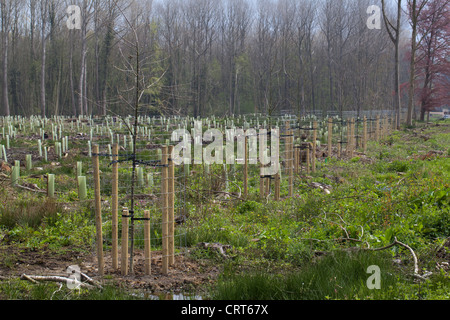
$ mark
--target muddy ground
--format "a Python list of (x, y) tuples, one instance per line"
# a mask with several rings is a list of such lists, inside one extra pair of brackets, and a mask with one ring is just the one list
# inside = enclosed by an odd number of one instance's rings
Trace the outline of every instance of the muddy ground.
[(14, 246), (2, 245), (0, 249), (0, 280), (19, 279), (23, 274), (39, 276), (68, 276), (67, 268), (72, 265), (76, 265), (80, 267), (81, 272), (103, 284), (113, 283), (120, 286), (126, 290), (136, 290), (141, 293), (159, 296), (164, 295), (194, 292), (201, 295), (201, 290), (207, 288), (209, 284), (212, 284), (219, 274), (219, 268), (206, 263), (188, 258), (188, 252), (177, 255), (175, 259), (175, 265), (170, 267), (167, 275), (161, 274), (161, 251), (152, 252), (151, 275), (144, 275), (144, 261), (143, 252), (135, 251), (134, 268), (133, 275), (122, 276), (120, 269), (120, 259), (119, 263), (119, 270), (113, 270), (110, 253), (105, 251), (104, 258), (105, 267), (103, 278), (99, 274), (96, 253), (88, 254), (68, 250), (61, 253), (56, 253), (49, 250), (33, 251), (26, 249), (19, 249)]

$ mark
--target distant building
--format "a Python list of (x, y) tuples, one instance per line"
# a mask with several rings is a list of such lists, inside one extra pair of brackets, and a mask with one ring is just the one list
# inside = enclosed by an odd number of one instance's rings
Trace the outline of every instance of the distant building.
[(430, 111), (429, 115), (431, 116), (429, 117), (443, 117), (450, 114), (450, 112), (449, 108), (445, 107), (438, 107), (440, 108), (435, 108), (435, 110), (434, 111)]

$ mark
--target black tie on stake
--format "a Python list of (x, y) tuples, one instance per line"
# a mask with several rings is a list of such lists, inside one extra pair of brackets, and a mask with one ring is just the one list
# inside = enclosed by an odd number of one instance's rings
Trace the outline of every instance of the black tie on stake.
[(110, 165), (117, 163), (121, 163), (125, 162), (132, 161), (136, 164), (138, 164), (155, 167), (167, 167), (170, 165), (163, 165), (160, 160), (139, 160), (133, 155), (120, 155), (116, 154), (98, 153), (92, 153), (92, 156), (111, 157), (125, 157), (125, 159), (114, 160), (110, 162), (109, 166)]
[(135, 218), (134, 215), (134, 210), (129, 210), (129, 213), (132, 213), (128, 215), (122, 215), (123, 218), (131, 218), (131, 220), (136, 221), (150, 221), (150, 218)]

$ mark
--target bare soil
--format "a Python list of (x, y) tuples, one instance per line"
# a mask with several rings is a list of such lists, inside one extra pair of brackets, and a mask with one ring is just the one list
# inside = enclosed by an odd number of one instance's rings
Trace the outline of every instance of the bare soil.
[(78, 265), (83, 273), (103, 284), (113, 283), (127, 290), (137, 290), (154, 295), (162, 295), (192, 292), (198, 293), (209, 284), (213, 283), (219, 273), (219, 268), (196, 260), (190, 259), (186, 253), (175, 256), (175, 264), (169, 268), (169, 273), (165, 275), (161, 273), (161, 251), (152, 251), (152, 258), (151, 275), (145, 275), (143, 252), (135, 250), (134, 267), (133, 275), (122, 276), (119, 263), (119, 270), (113, 270), (110, 253), (105, 251), (104, 258), (105, 267), (103, 278), (99, 274), (96, 253), (86, 254), (75, 251), (67, 250), (57, 253), (46, 250), (34, 251), (26, 249), (19, 249), (15, 246), (9, 245), (2, 245), (0, 239), (0, 280), (18, 278), (23, 274), (45, 276), (69, 276), (66, 272), (67, 268), (72, 265)]

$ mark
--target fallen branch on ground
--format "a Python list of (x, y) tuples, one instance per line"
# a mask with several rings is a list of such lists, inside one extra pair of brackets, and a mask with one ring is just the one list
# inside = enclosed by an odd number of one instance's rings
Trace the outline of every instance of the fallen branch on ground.
[(426, 276), (428, 276), (431, 274), (428, 274), (425, 276), (420, 275), (419, 272), (418, 261), (417, 257), (415, 253), (411, 247), (399, 241), (398, 241), (396, 237), (394, 237), (394, 242), (386, 246), (378, 248), (369, 249), (365, 249), (365, 250), (378, 251), (390, 248), (395, 245), (399, 245), (409, 250), (411, 253), (413, 257), (414, 263), (414, 271), (413, 276), (418, 278), (422, 280), (426, 280)]
[[(90, 282), (94, 283), (95, 285), (88, 284), (83, 282), (78, 282), (76, 279), (72, 279), (60, 276), (39, 276), (22, 274), (21, 279), (23, 280), (27, 280), (36, 283), (39, 281), (50, 281), (62, 283), (69, 283), (77, 284), (81, 287), (92, 289), (95, 287), (102, 288), (100, 285), (96, 284), (95, 283), (92, 279), (87, 276), (83, 274), (83, 277), (88, 278)], [(73, 281), (77, 281), (76, 283), (73, 283)]]
[[(349, 250), (353, 251), (357, 250), (378, 251), (388, 249), (396, 245), (399, 245), (409, 250), (413, 256), (414, 264), (414, 272), (412, 275), (417, 278), (423, 280), (427, 280), (427, 277), (433, 273), (429, 272), (423, 275), (419, 274), (418, 260), (416, 255), (412, 248), (406, 244), (399, 241), (395, 237), (393, 242), (383, 247), (377, 248), (361, 248), (351, 247), (344, 250)], [(328, 241), (346, 241), (363, 242), (363, 240), (346, 237), (348, 238), (341, 238), (335, 239), (325, 240), (310, 238), (302, 238), (299, 240), (308, 241), (317, 241), (321, 242)], [(327, 252), (321, 251), (316, 251), (315, 254), (322, 255), (327, 254)]]
[(103, 287), (96, 281), (88, 276), (84, 273), (80, 272), (80, 275), (85, 279), (86, 279), (87, 282), (101, 289), (103, 289)]
[(224, 252), (227, 250), (231, 249), (231, 245), (225, 245), (218, 243), (210, 243), (202, 242), (198, 244), (198, 246), (205, 249), (209, 248), (214, 250), (216, 251), (225, 258), (229, 258), (229, 256)]
[(47, 191), (46, 190), (36, 189), (31, 188), (26, 186), (17, 184), (16, 186), (29, 191), (41, 193), (47, 193)]

